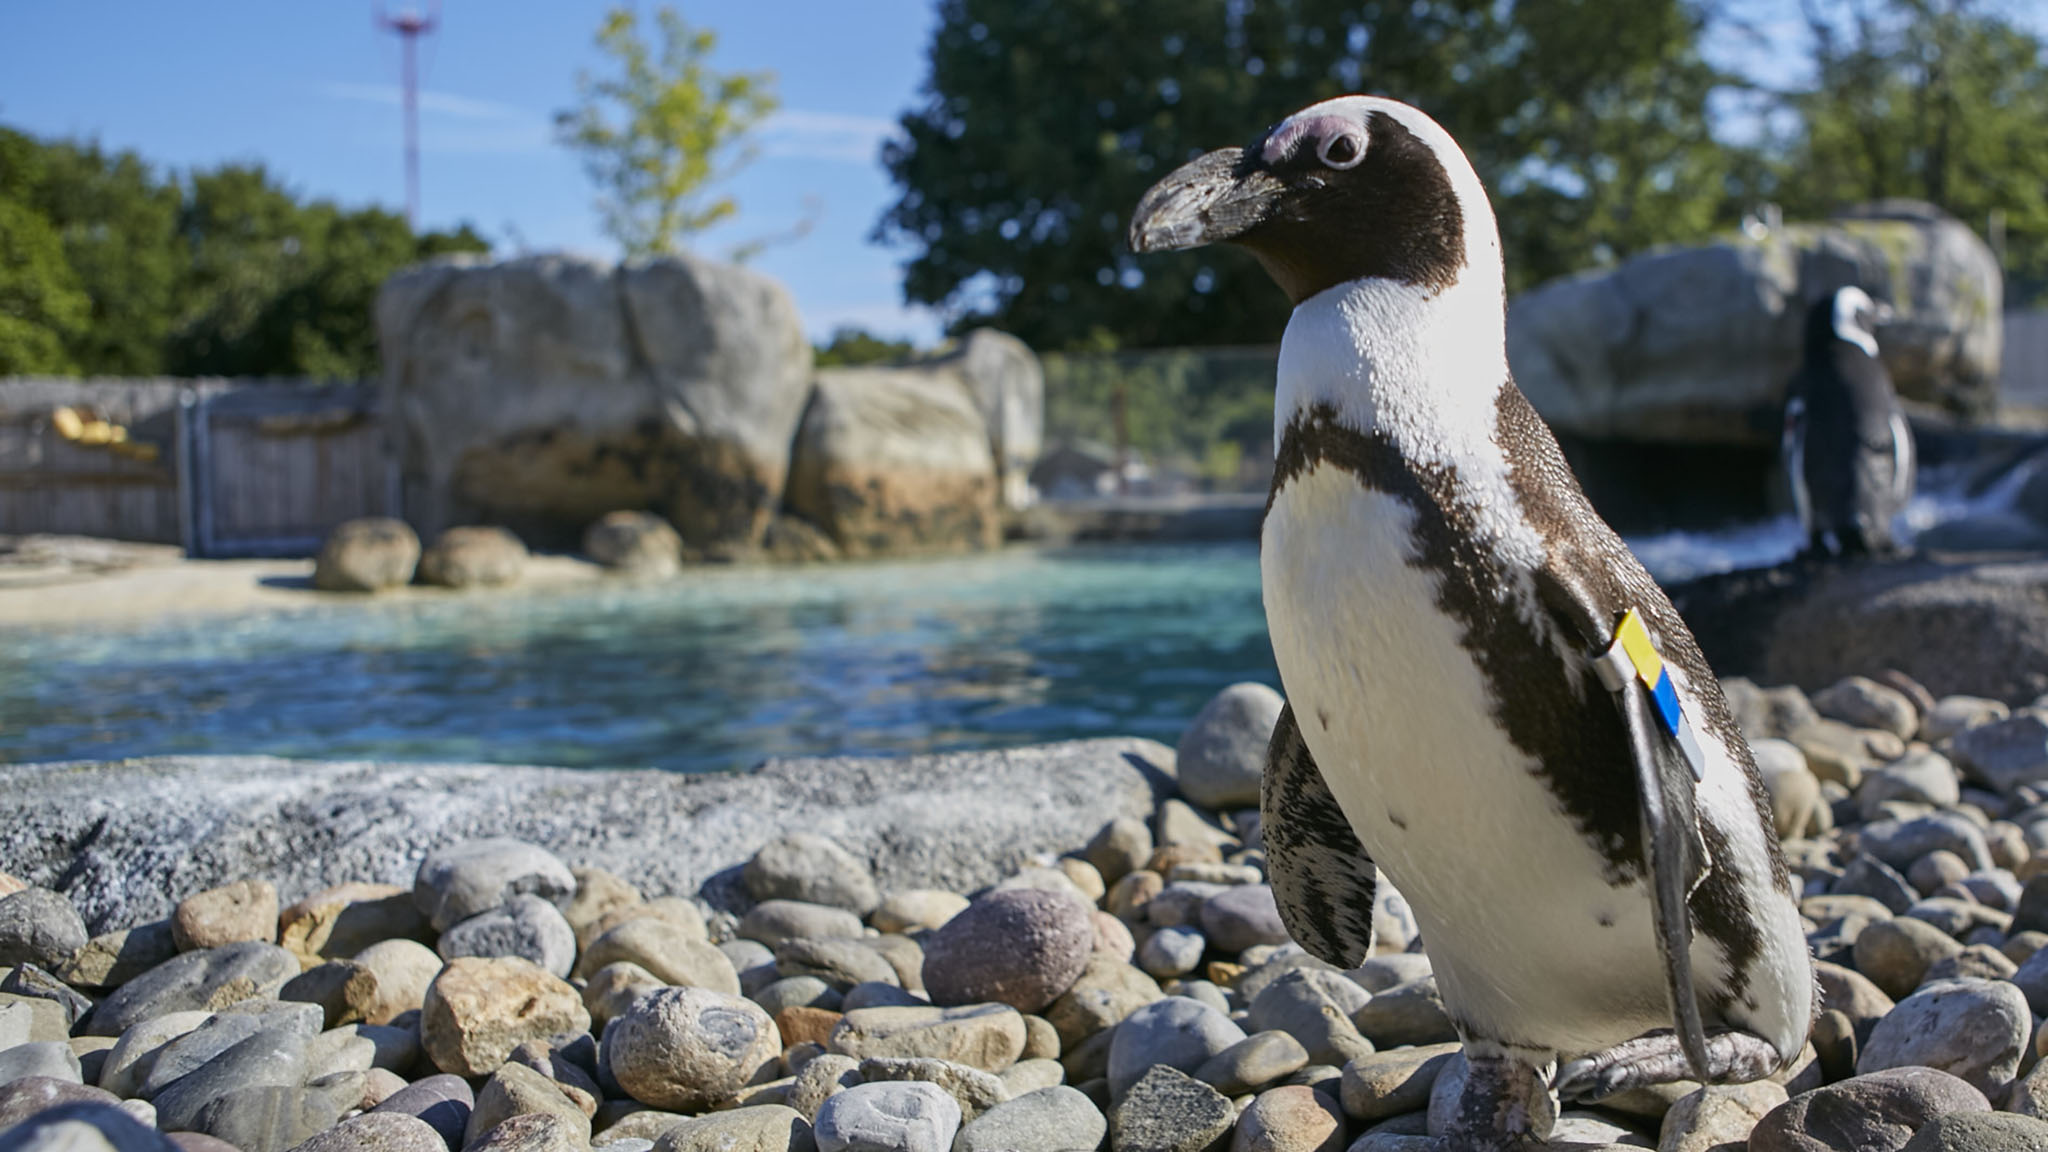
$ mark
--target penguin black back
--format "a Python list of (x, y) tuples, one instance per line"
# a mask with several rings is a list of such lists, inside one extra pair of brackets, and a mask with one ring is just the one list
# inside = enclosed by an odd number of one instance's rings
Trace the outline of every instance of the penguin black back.
[(1827, 552), (1831, 541), (1842, 554), (1890, 551), (1894, 545), (1890, 524), (1911, 498), (1914, 482), (1914, 447), (1888, 373), (1880, 360), (1872, 327), (1889, 313), (1857, 287), (1840, 289), (1812, 305), (1806, 317), (1801, 367), (1788, 389), (1783, 450), (1784, 462), (1810, 549)]

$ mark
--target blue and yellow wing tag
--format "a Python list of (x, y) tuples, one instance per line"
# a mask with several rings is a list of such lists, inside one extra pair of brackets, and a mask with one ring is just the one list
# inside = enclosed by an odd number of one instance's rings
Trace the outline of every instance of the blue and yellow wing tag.
[(1706, 763), (1703, 751), (1679, 699), (1673, 680), (1655, 648), (1638, 612), (1632, 608), (1625, 613), (1617, 626), (1611, 644), (1594, 662), (1597, 675), (1610, 691), (1622, 692), (1632, 679), (1640, 682), (1652, 698), (1658, 718), (1668, 737), (1677, 743), (1686, 759), (1696, 780), (1704, 780)]

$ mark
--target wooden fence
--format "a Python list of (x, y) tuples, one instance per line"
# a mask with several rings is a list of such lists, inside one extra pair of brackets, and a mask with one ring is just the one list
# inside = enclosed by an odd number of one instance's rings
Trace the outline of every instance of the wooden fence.
[(307, 555), (316, 550), (328, 531), (343, 520), (366, 515), (396, 515), (398, 510), (397, 474), (371, 385), (310, 385), (297, 382), (12, 380), (0, 381), (0, 534), (57, 533), (175, 544), (200, 557)]

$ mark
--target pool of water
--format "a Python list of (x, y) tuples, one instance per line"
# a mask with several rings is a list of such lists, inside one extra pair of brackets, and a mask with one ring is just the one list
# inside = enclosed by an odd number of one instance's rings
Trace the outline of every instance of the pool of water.
[(1217, 688), (1242, 678), (1277, 682), (1259, 600), (1256, 547), (1249, 545), (1018, 550), (958, 559), (783, 570), (699, 570), (653, 585), (598, 584), (550, 593), (475, 594), (392, 603), (331, 601), (303, 610), (108, 632), (0, 634), (0, 760), (25, 761), (193, 753), (656, 767), (692, 772), (744, 767), (772, 755), (915, 752), (1128, 733), (1169, 741)]

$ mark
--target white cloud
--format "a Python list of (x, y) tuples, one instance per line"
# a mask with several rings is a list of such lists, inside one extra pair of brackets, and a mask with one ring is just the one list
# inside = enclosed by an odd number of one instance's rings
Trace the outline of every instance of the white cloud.
[[(516, 106), (429, 89), (420, 91), (417, 98), (422, 116), (421, 148), (426, 153), (482, 155), (531, 154), (553, 149), (552, 126), (548, 119)], [(320, 93), (331, 99), (396, 108), (402, 103), (402, 91), (397, 85), (345, 83), (322, 84)]]
[(791, 158), (823, 159), (865, 164), (876, 163), (882, 142), (898, 133), (899, 127), (895, 121), (886, 118), (790, 109), (775, 112), (760, 128), (764, 156)]
[[(418, 92), (419, 107), (422, 111), (471, 120), (512, 120), (532, 118), (530, 113), (517, 107), (497, 102), (477, 99), (429, 89)], [(322, 86), (322, 93), (330, 98), (397, 107), (403, 100), (399, 86), (383, 84), (330, 83)]]

